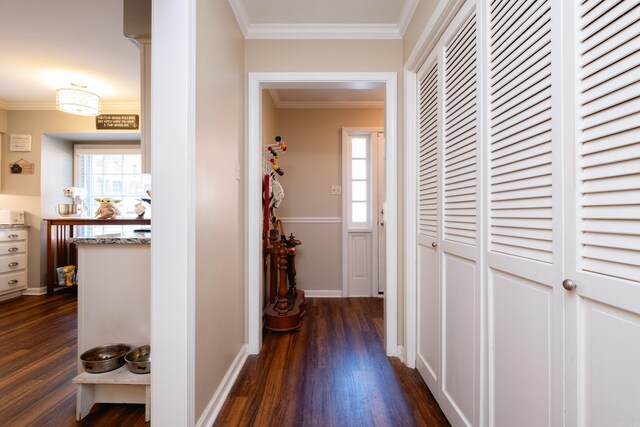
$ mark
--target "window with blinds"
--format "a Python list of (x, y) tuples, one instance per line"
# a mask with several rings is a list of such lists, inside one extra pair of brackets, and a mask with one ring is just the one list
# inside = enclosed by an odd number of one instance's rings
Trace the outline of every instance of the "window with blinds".
[(445, 69), (444, 73), (445, 85), (444, 99), (445, 105), (444, 154), (444, 239), (460, 243), (475, 245), (476, 241), (477, 214), (476, 203), (477, 166), (476, 162), (477, 120), (476, 90), (477, 86), (476, 63), (476, 33), (475, 14), (472, 14), (464, 23), (445, 48)]
[(550, 4), (549, 0), (518, 2), (499, 0), (492, 3), (490, 15), (490, 250), (515, 256), (549, 263), (553, 262), (552, 209), (552, 180), (551, 41)]
[(580, 65), (580, 122), (578, 170), (578, 182), (580, 198), (579, 250), (582, 270), (609, 276), (640, 282), (640, 4), (636, 1), (584, 1), (580, 7), (579, 43)]
[(438, 68), (436, 62), (428, 70), (419, 82), (419, 161), (418, 169), (419, 177), (418, 190), (419, 194), (418, 215), (419, 223), (418, 234), (438, 238), (438, 116)]

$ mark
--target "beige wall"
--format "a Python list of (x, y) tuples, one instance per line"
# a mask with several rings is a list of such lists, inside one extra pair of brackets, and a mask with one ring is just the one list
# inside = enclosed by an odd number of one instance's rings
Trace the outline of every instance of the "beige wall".
[(402, 64), (402, 40), (247, 40), (245, 44), (245, 68), (246, 72), (269, 71), (340, 71), (401, 72)]
[(236, 163), (244, 157), (244, 74), (243, 49), (244, 41), (228, 2), (198, 0), (196, 6), (197, 23), (196, 68), (196, 247), (195, 344), (196, 356), (195, 375), (196, 421), (200, 417), (224, 378), (225, 374), (245, 342), (244, 261), (244, 180), (236, 180)]
[[(50, 194), (52, 190), (62, 194), (62, 187), (54, 190), (48, 176), (42, 174), (48, 170), (57, 175), (56, 169), (47, 168), (43, 163), (59, 161), (59, 147), (55, 148), (48, 146), (43, 149), (43, 144), (60, 144), (50, 137), (56, 134), (122, 134), (122, 131), (98, 131), (95, 127), (95, 118), (72, 115), (56, 111), (7, 111), (7, 134), (3, 135), (0, 172), (1, 176), (0, 209), (25, 210), (25, 223), (31, 226), (29, 238), (28, 288), (37, 288), (45, 286), (46, 256), (46, 233), (42, 225), (42, 218), (54, 216), (53, 212), (43, 208), (41, 194), (48, 202), (65, 201)], [(9, 134), (30, 134), (32, 138), (32, 148), (30, 152), (9, 152)], [(9, 163), (21, 158), (34, 163), (34, 175), (10, 174), (8, 168)], [(140, 114), (137, 110), (131, 114)], [(64, 181), (54, 181), (60, 183)]]
[[(324, 219), (342, 217), (342, 197), (330, 194), (331, 185), (342, 185), (342, 152), (341, 133), (343, 127), (384, 127), (384, 109), (279, 109), (277, 131), (286, 142), (288, 149), (286, 153), (280, 156), (279, 163), (286, 174), (280, 179), (285, 191), (285, 199), (276, 214), (280, 217), (313, 218)], [(285, 223), (286, 234), (293, 232), (303, 244), (297, 249), (296, 262), (298, 285), (303, 290), (342, 291), (342, 267), (341, 224)]]
[(2, 133), (6, 133), (7, 129), (7, 112), (4, 110), (0, 110), (0, 134)]
[(427, 24), (431, 18), (440, 0), (420, 0), (408, 27), (404, 34), (403, 41), (403, 59), (406, 61), (414, 48), (423, 32), (425, 31)]

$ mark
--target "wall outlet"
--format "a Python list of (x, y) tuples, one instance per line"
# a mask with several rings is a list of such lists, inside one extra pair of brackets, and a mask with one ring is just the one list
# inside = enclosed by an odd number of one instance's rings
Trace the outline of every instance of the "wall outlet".
[(330, 195), (341, 195), (341, 186), (339, 185), (331, 185)]

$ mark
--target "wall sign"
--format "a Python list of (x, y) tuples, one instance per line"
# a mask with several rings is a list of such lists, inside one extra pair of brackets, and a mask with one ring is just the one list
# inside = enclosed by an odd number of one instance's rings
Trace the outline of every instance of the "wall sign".
[(23, 159), (17, 161), (9, 164), (10, 172), (12, 174), (34, 174), (34, 163), (31, 163)]
[(9, 138), (10, 148), (9, 146), (10, 151), (31, 151), (31, 134), (10, 134)]
[(96, 116), (96, 129), (103, 130), (139, 129), (139, 115), (131, 114), (114, 114), (106, 115), (102, 115)]

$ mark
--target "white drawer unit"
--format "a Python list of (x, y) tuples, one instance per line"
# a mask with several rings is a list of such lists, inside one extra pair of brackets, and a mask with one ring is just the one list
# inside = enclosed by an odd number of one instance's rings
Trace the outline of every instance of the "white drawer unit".
[(21, 240), (26, 241), (28, 236), (28, 229), (22, 229), (6, 228), (4, 229), (0, 229), (0, 242), (13, 241), (19, 241)]
[(14, 272), (0, 274), (0, 294), (24, 289), (27, 285), (27, 274), (26, 270), (21, 270)]
[(15, 292), (19, 297), (19, 292), (23, 290), (27, 287), (27, 277), (28, 249), (27, 244), (28, 232), (28, 228), (0, 228), (0, 299), (11, 298)]

